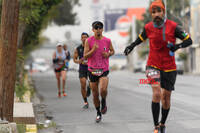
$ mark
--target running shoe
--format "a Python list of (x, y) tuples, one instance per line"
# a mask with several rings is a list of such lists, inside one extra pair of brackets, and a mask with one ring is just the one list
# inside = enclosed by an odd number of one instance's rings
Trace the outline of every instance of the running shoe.
[(159, 127), (155, 127), (154, 132), (152, 133), (161, 133), (159, 131)]
[(99, 123), (101, 121), (102, 117), (100, 114), (97, 114), (96, 121), (96, 123)]
[(87, 94), (86, 94), (88, 98), (91, 94), (91, 89), (89, 85), (87, 87)]
[(63, 95), (64, 97), (67, 96), (67, 92), (66, 94), (65, 91), (63, 91)]
[(89, 104), (88, 103), (84, 103), (83, 109), (88, 109), (89, 108)]
[(160, 132), (158, 133), (166, 133), (165, 130), (166, 129), (165, 125), (160, 125)]

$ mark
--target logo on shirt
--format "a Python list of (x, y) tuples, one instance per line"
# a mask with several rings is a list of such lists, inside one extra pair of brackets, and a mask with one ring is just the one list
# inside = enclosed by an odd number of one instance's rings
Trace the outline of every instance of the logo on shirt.
[(182, 34), (182, 36), (186, 37), (188, 34), (188, 32), (187, 34), (185, 30)]

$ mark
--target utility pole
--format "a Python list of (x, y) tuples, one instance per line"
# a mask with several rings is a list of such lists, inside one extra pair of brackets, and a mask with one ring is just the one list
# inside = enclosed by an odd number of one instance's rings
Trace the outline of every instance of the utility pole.
[(17, 46), (18, 31), (19, 15), (19, 4), (18, 0), (2, 0), (2, 12), (1, 17), (0, 38), (0, 121), (5, 120), (11, 122), (13, 121), (13, 113), (14, 97), (14, 93), (16, 74), (16, 66)]

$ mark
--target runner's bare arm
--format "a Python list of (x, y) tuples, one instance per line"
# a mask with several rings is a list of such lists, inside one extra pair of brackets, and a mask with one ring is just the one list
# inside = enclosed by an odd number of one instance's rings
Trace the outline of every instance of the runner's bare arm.
[(74, 52), (73, 60), (75, 63), (80, 64), (82, 63), (82, 60), (80, 59), (78, 59), (78, 52), (76, 48)]
[(54, 52), (52, 58), (55, 59), (56, 57), (56, 52)]
[(90, 51), (88, 40), (86, 40), (84, 50), (84, 59), (86, 59), (92, 56), (92, 55), (96, 50), (98, 47), (99, 46), (95, 43)]

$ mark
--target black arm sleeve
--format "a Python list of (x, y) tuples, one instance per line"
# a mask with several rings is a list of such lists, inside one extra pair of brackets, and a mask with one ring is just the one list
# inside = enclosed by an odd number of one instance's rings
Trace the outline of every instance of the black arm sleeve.
[(66, 59), (69, 60), (71, 59), (71, 56), (69, 50), (67, 53)]
[(138, 37), (135, 41), (136, 42), (134, 42), (130, 45), (134, 45), (135, 46), (140, 44), (148, 38), (144, 27), (143, 31)]
[(53, 59), (53, 62), (54, 64), (58, 62), (60, 60), (58, 59)]
[(192, 44), (192, 40), (189, 35), (189, 34), (182, 30), (183, 29), (179, 26), (177, 26), (175, 30), (175, 37), (181, 39), (183, 42), (179, 44), (178, 44), (180, 48), (184, 48), (190, 46)]

